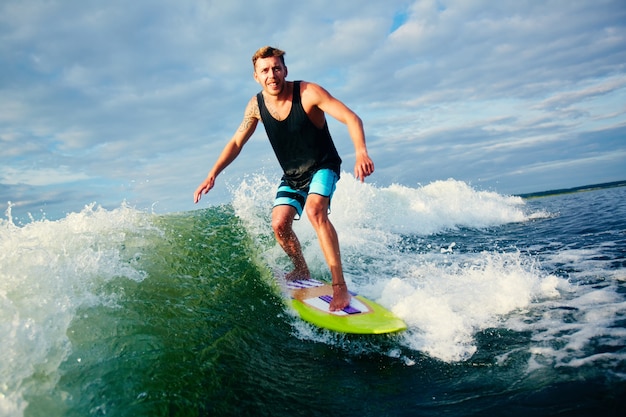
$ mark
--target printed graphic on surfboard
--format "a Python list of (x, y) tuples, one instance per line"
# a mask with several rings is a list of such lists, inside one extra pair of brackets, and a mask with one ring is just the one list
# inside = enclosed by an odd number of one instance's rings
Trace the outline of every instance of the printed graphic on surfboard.
[[(332, 294), (327, 294), (327, 290), (324, 282), (312, 279), (307, 280), (299, 280), (287, 282), (287, 287), (292, 293), (292, 297), (300, 300), (308, 305), (330, 314), (342, 316), (348, 314), (362, 314), (371, 312), (368, 306), (364, 304), (355, 297), (356, 293), (350, 293), (353, 297), (349, 306), (339, 311), (330, 311), (329, 308), (332, 298)], [(309, 290), (305, 292), (299, 293), (298, 290)], [(322, 291), (312, 291), (312, 289), (317, 289)]]
[(351, 292), (352, 298), (349, 306), (340, 311), (330, 311), (329, 306), (332, 299), (332, 286), (325, 282), (313, 279), (289, 281), (284, 283), (291, 298), (292, 305), (302, 319), (322, 328), (344, 333), (367, 334), (379, 334), (399, 332), (406, 329), (406, 324), (387, 309), (369, 299)]

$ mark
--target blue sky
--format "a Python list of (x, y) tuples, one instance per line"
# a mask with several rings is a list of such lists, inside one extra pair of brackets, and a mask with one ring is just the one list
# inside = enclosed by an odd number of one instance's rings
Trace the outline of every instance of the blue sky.
[[(137, 207), (166, 212), (196, 209), (191, 196), (240, 122), (248, 99), (261, 88), (252, 80), (251, 54), (266, 43), (286, 50), (290, 78), (318, 82), (358, 113), (364, 121), (369, 150), (377, 169), (369, 181), (383, 187), (397, 182), (411, 187), (453, 177), (477, 188), (513, 194), (626, 179), (626, 4), (621, 0), (488, 1), (324, 0), (304, 2), (288, 0), (171, 1), (167, 0), (101, 1), (3, 0), (0, 4), (0, 210), (4, 212), (10, 200), (15, 214), (47, 212), (48, 217), (77, 210), (92, 202), (115, 208), (124, 200)], [(239, 159), (220, 176), (218, 185), (203, 205), (230, 201), (229, 186), (236, 185), (249, 173), (279, 174), (263, 129), (259, 128)], [(344, 126), (331, 121), (331, 130), (344, 161), (343, 170), (352, 173), (353, 149)]]

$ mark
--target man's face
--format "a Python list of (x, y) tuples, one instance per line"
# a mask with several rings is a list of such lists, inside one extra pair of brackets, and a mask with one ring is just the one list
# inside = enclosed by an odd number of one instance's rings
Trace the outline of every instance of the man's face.
[(267, 58), (261, 58), (256, 61), (254, 75), (255, 80), (263, 87), (264, 91), (271, 95), (277, 96), (282, 92), (285, 84), (285, 79), (287, 75), (287, 67), (282, 62), (281, 57), (271, 57)]

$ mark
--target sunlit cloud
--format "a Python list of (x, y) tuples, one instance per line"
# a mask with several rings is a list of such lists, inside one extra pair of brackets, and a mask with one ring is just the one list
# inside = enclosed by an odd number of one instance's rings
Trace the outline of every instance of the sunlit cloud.
[[(126, 198), (140, 207), (149, 207), (158, 200), (165, 211), (194, 209), (189, 197), (241, 121), (245, 104), (261, 88), (252, 79), (251, 53), (268, 43), (286, 50), (290, 78), (318, 82), (361, 115), (377, 171), (370, 180), (382, 185), (397, 182), (413, 185), (451, 177), (506, 193), (539, 191), (546, 187), (562, 188), (600, 181), (624, 179), (626, 108), (626, 8), (621, 0), (540, 2), (448, 0), (331, 1), (299, 2), (276, 0), (269, 4), (235, 0), (227, 2), (173, 2), (164, 0), (56, 2), (8, 0), (0, 3), (0, 207), (6, 201), (27, 201), (31, 209), (45, 188), (48, 200), (81, 207), (94, 200), (116, 204)], [(278, 168), (261, 128), (235, 163), (221, 175), (217, 189), (224, 190), (252, 171), (273, 172)], [(351, 173), (354, 149), (344, 126), (331, 120), (331, 131), (344, 160), (343, 170)], [(213, 203), (228, 201), (228, 192), (215, 193)]]

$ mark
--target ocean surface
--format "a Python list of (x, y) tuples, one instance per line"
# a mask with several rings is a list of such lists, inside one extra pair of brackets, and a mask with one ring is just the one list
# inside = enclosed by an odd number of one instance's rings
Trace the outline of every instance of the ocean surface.
[[(413, 188), (396, 185), (385, 187), (359, 183), (347, 174), (340, 180), (330, 216), (339, 234), (346, 278), (351, 288), (385, 305), (408, 323), (407, 332), (383, 336), (342, 335), (314, 328), (295, 317), (286, 305), (273, 274), (290, 267), (285, 256), (275, 243), (270, 228), (270, 207), (276, 181), (258, 175), (247, 178), (233, 191), (232, 204), (206, 207), (189, 213), (151, 214), (124, 205), (108, 211), (93, 204), (57, 220), (35, 219), (16, 221), (8, 209), (0, 221), (0, 416), (373, 416), (623, 416), (626, 395), (626, 187), (527, 199), (478, 190), (463, 182), (447, 180)], [(318, 242), (306, 218), (296, 224), (314, 278), (329, 279)]]

